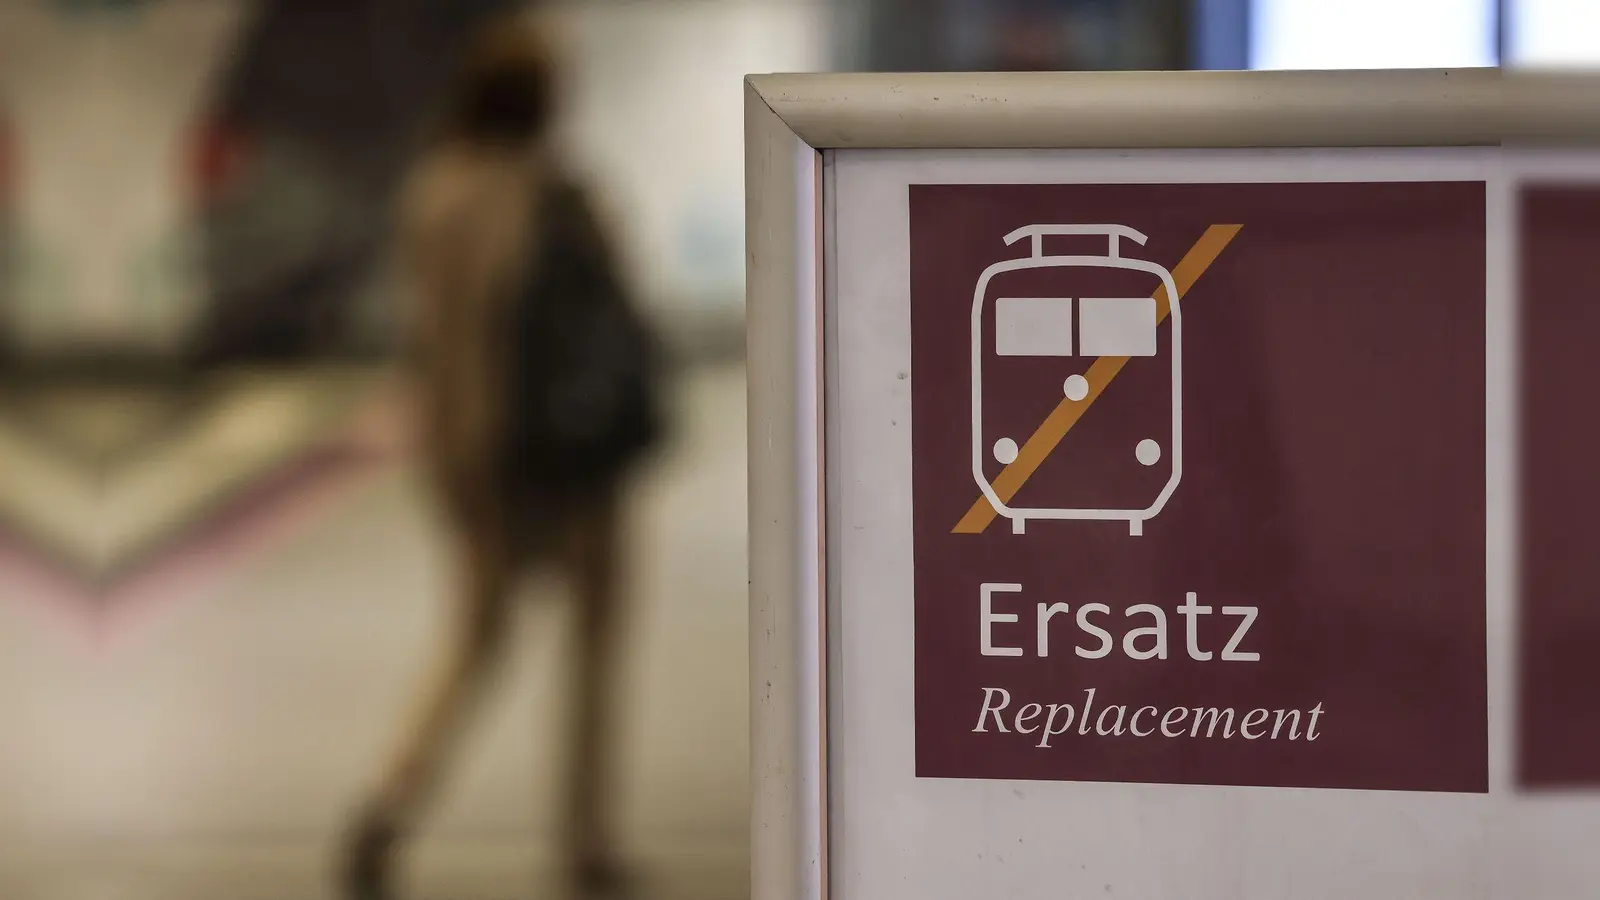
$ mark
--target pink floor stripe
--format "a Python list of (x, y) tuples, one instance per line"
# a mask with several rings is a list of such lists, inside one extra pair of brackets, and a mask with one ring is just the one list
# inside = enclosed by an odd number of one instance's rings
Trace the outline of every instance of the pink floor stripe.
[(284, 464), (185, 529), (147, 565), (121, 581), (100, 590), (55, 567), (17, 543), (0, 539), (0, 600), (17, 599), (98, 647), (126, 640), (163, 611), (196, 600), (222, 586), (230, 573), (238, 572), (323, 517), (350, 496), (399, 463), (407, 452), (405, 406), (399, 395), (390, 394), (367, 406), (342, 432)]

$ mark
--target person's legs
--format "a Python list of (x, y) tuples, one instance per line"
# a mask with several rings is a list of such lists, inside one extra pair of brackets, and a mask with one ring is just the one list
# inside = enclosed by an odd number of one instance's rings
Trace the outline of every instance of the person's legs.
[(350, 900), (382, 900), (391, 896), (394, 853), (414, 825), (420, 810), (433, 795), (449, 761), (456, 739), (500, 656), (505, 643), (514, 573), (511, 561), (495, 539), (471, 540), (462, 555), (464, 585), (458, 599), (457, 620), (442, 667), (427, 696), (419, 721), (410, 729), (399, 754), (389, 766), (374, 799), (363, 812), (350, 836), (343, 862), (345, 884)]
[(568, 818), (570, 859), (578, 886), (583, 890), (616, 889), (620, 874), (615, 830), (610, 817), (614, 807), (618, 746), (615, 721), (618, 706), (623, 559), (618, 508), (614, 499), (609, 498), (582, 521), (573, 536), (567, 558), (576, 609), (577, 631), (575, 677), (568, 761), (570, 768)]

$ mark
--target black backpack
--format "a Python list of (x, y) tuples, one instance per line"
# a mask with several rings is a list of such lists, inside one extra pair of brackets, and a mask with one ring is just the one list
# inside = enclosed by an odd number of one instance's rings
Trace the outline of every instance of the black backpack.
[(538, 240), (533, 271), (525, 280), (512, 310), (511, 411), (506, 459), (511, 488), (534, 515), (550, 505), (582, 504), (610, 487), (660, 439), (663, 428), (660, 406), (660, 354), (653, 334), (631, 300), (600, 225), (583, 191), (567, 181), (548, 184), (536, 221)]

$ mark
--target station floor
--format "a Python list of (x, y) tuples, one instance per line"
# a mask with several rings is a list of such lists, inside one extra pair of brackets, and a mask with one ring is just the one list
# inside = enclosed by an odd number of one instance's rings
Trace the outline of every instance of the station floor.
[[(334, 897), (328, 876), (334, 837), (409, 713), (441, 639), (449, 574), (442, 544), (410, 465), (402, 459), (372, 470), (183, 591), (108, 617), (65, 608), (75, 602), (11, 585), (0, 595), (0, 897), (12, 900), (312, 900)], [(649, 898), (709, 900), (747, 896), (747, 723), (744, 384), (740, 366), (697, 369), (684, 380), (677, 440), (633, 496), (632, 578), (624, 794), (620, 807), (625, 849)], [(430, 900), (515, 900), (558, 896), (552, 875), (566, 621), (559, 584), (535, 578), (516, 624), (512, 656), (468, 736), (457, 767), (405, 870), (405, 896)]]

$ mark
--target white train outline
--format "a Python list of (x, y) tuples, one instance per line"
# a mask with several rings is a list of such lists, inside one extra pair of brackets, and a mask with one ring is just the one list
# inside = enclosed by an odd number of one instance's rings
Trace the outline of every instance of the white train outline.
[[(1013, 534), (1023, 534), (1028, 519), (1127, 521), (1130, 535), (1142, 535), (1144, 522), (1160, 513), (1180, 483), (1182, 475), (1182, 324), (1180, 298), (1171, 272), (1154, 262), (1122, 256), (1120, 243), (1123, 238), (1144, 246), (1148, 237), (1129, 226), (1107, 224), (1035, 225), (1018, 228), (1003, 239), (1008, 247), (1025, 237), (1031, 238), (1031, 255), (1002, 261), (987, 266), (976, 285), (971, 314), (971, 378), (972, 472), (975, 482), (996, 513), (1011, 520)], [(982, 312), (987, 286), (994, 276), (1011, 271), (1052, 267), (1118, 268), (1146, 272), (1160, 278), (1169, 303), (1171, 372), (1171, 433), (1163, 456), (1170, 461), (1171, 475), (1154, 501), (1144, 508), (1110, 509), (1013, 507), (1002, 501), (984, 474), (986, 451), (982, 430)], [(1106, 256), (1046, 256), (1043, 252), (1043, 237), (1062, 235), (1104, 235), (1109, 240)]]

